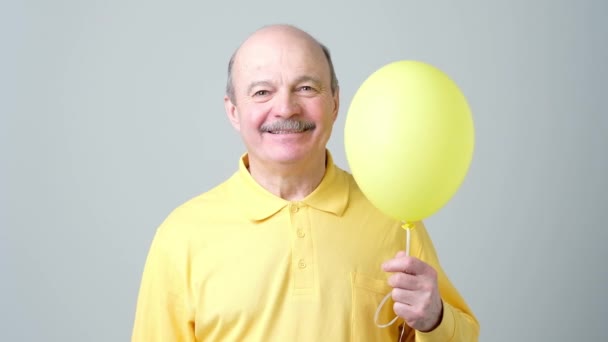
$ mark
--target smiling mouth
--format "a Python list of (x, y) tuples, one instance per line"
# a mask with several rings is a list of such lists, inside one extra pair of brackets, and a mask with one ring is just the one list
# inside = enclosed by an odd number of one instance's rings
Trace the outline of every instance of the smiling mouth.
[(267, 133), (278, 135), (283, 134), (293, 134), (302, 133), (308, 131), (308, 129), (302, 129), (300, 130), (281, 130), (271, 131), (267, 131)]

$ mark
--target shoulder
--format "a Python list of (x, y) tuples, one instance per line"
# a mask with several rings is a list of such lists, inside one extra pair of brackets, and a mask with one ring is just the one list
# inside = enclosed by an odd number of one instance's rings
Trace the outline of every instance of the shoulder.
[(160, 226), (158, 230), (177, 232), (182, 232), (194, 229), (200, 230), (202, 228), (208, 226), (210, 222), (213, 222), (215, 217), (224, 216), (234, 209), (234, 186), (236, 173), (223, 182), (204, 192), (194, 197), (187, 200), (172, 210)]
[[(348, 182), (349, 188), (349, 202), (347, 214), (362, 223), (359, 233), (370, 241), (377, 239), (384, 241), (399, 241), (400, 245), (405, 239), (405, 231), (402, 227), (402, 222), (385, 214), (372, 203), (365, 195), (350, 172), (337, 167), (337, 172)], [(435, 253), (433, 243), (423, 221), (414, 222), (414, 229), (411, 230), (412, 234), (412, 254), (418, 256), (422, 256), (424, 249), (432, 255)]]

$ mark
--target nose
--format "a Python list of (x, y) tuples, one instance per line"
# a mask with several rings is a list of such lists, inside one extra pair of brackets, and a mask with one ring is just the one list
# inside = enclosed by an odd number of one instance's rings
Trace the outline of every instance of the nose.
[(274, 110), (275, 116), (280, 117), (287, 118), (299, 114), (301, 109), (298, 99), (296, 95), (289, 91), (285, 90), (286, 91), (280, 91), (275, 97)]

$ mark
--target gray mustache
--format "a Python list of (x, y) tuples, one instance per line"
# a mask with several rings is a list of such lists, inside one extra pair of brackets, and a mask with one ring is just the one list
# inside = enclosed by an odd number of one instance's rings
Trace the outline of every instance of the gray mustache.
[(264, 132), (281, 131), (303, 131), (313, 129), (317, 126), (313, 122), (297, 120), (293, 119), (287, 119), (285, 120), (275, 121), (271, 123), (265, 124), (260, 127), (260, 130)]

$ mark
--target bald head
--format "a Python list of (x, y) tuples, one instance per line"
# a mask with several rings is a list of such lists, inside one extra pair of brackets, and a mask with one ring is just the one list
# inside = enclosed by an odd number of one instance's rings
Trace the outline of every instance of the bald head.
[(322, 57), (328, 68), (332, 93), (336, 93), (338, 89), (338, 81), (335, 72), (330, 53), (328, 48), (306, 32), (292, 25), (273, 25), (266, 26), (256, 31), (245, 40), (233, 54), (228, 65), (228, 72), (226, 88), (226, 94), (232, 103), (236, 103), (234, 81), (234, 73), (235, 65), (240, 65), (245, 63), (250, 54), (262, 46), (266, 47), (271, 46), (275, 47), (280, 46), (286, 47), (295, 45), (307, 48), (315, 54)]

